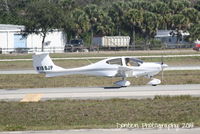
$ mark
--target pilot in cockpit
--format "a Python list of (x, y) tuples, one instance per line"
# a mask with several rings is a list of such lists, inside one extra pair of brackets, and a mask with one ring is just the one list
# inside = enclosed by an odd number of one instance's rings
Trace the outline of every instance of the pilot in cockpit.
[(125, 59), (126, 63), (127, 66), (132, 66), (130, 62), (130, 60), (131, 59), (127, 58)]

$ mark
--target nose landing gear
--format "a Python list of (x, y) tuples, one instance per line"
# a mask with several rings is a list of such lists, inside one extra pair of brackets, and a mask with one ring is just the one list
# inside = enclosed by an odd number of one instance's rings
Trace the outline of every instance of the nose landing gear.
[(155, 78), (151, 78), (153, 79), (146, 84), (148, 84), (154, 86), (156, 86), (161, 83), (161, 80)]

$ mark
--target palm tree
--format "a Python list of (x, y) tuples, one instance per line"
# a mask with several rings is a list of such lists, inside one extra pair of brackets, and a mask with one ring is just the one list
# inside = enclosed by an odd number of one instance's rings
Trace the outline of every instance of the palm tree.
[(91, 4), (91, 5), (86, 6), (84, 9), (85, 13), (88, 15), (89, 21), (91, 28), (90, 26), (91, 36), (91, 44), (92, 42), (93, 35), (111, 35), (111, 34), (113, 31), (113, 26), (114, 24), (112, 22), (111, 18), (110, 18), (105, 10), (101, 8), (96, 5)]
[(89, 22), (91, 26), (90, 28), (91, 34), (91, 42), (90, 43), (92, 44), (93, 35), (94, 33), (93, 34), (95, 27), (95, 25), (98, 19), (99, 15), (99, 10), (97, 6), (98, 5), (94, 5), (93, 4), (86, 6), (84, 9), (84, 10), (88, 16), (89, 18)]
[(109, 16), (111, 17), (113, 22), (115, 25), (115, 29), (116, 29), (114, 34), (116, 35), (120, 35), (121, 33), (122, 27), (122, 23), (125, 13), (129, 8), (129, 7), (128, 3), (122, 2), (117, 2), (113, 4), (112, 4), (108, 11), (108, 16)]
[(171, 27), (176, 30), (177, 34), (176, 37), (177, 35), (177, 42), (178, 44), (181, 39), (182, 39), (181, 30), (187, 30), (190, 24), (189, 19), (189, 18), (181, 14), (175, 14), (177, 15), (173, 15), (171, 18), (172, 25), (171, 26)]
[(131, 40), (130, 44), (132, 44), (132, 46), (135, 46), (135, 32), (136, 28), (140, 28), (144, 18), (143, 19), (143, 15), (142, 11), (135, 9), (130, 9), (125, 15), (124, 19), (124, 23), (129, 30), (131, 30)]
[(98, 21), (96, 29), (96, 34), (100, 36), (109, 35), (113, 35), (112, 32), (113, 34), (114, 24), (111, 19), (110, 17), (105, 14), (104, 13), (102, 20), (100, 21)]
[(79, 38), (82, 33), (87, 32), (90, 28), (89, 19), (87, 15), (83, 10), (79, 9), (75, 9), (72, 13), (72, 18), (71, 16), (72, 21), (71, 26), (71, 30), (74, 36)]
[(190, 40), (192, 41), (196, 41), (194, 40), (200, 39), (200, 24), (195, 24), (192, 26), (191, 27), (189, 30), (190, 34)]
[(172, 0), (168, 3), (169, 5), (169, 6), (171, 9), (172, 14), (176, 14), (180, 13), (183, 9), (190, 6), (190, 2), (188, 1), (183, 1), (185, 0), (178, 1)]
[(159, 20), (156, 14), (155, 14), (151, 12), (145, 11), (143, 14), (143, 18), (144, 18), (141, 26), (142, 32), (142, 34), (145, 40), (145, 48), (148, 49), (147, 42), (147, 40), (151, 39), (149, 38), (154, 38), (155, 35), (157, 31), (159, 24)]
[(180, 13), (182, 14), (189, 19), (190, 23), (198, 23), (200, 18), (200, 12), (197, 10), (193, 8), (186, 8)]

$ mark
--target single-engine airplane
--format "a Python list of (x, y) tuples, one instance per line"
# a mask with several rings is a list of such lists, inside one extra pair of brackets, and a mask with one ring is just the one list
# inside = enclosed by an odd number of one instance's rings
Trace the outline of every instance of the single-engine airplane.
[(58, 66), (54, 64), (48, 53), (37, 53), (33, 55), (33, 66), (35, 70), (39, 73), (45, 73), (47, 77), (51, 77), (67, 75), (80, 74), (97, 76), (114, 77), (120, 77), (123, 79), (114, 83), (115, 84), (121, 87), (131, 86), (130, 85), (131, 83), (125, 78), (130, 77), (142, 77), (140, 76), (146, 77), (151, 79), (151, 81), (147, 83), (154, 86), (155, 86), (161, 83), (162, 82), (158, 79), (152, 77), (156, 75), (165, 68), (169, 65), (162, 63), (144, 62), (141, 60), (131, 57), (116, 57), (108, 58), (86, 66), (76, 68), (66, 69)]

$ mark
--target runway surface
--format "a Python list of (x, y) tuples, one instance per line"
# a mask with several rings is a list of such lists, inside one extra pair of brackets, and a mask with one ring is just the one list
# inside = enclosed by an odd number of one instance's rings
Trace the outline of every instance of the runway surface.
[(34, 70), (0, 70), (0, 74), (39, 74)]
[[(0, 70), (0, 74), (39, 74), (34, 70), (28, 70), (24, 69), (26, 70)], [(200, 66), (172, 66), (167, 68), (163, 71), (167, 71), (182, 70), (200, 70)]]
[(71, 87), (63, 88), (44, 88), (24, 89), (1, 89), (0, 92), (0, 100), (11, 101), (18, 101), (22, 99), (26, 96), (30, 94), (34, 94), (42, 96), (41, 100), (56, 99), (61, 99), (65, 98), (72, 99), (100, 99), (121, 98), (133, 98), (137, 99), (146, 98), (152, 98), (158, 95), (164, 96), (168, 95), (172, 96), (183, 95), (200, 96), (200, 84), (189, 84), (185, 85), (167, 85), (149, 86), (151, 85), (139, 86), (122, 88), (116, 87), (84, 87), (86, 88), (80, 87), (75, 87), (69, 88)]
[(200, 128), (195, 128), (191, 129), (89, 129), (71, 130), (58, 130), (40, 131), (24, 131), (6, 132), (0, 132), (0, 134), (199, 134), (200, 130)]

